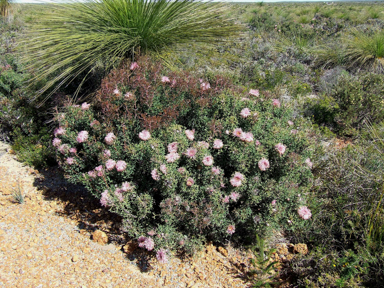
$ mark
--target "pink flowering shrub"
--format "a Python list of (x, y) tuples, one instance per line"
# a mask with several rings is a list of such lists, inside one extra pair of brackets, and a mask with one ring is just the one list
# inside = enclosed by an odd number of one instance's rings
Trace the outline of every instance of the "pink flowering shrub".
[[(294, 230), (311, 221), (305, 197), (312, 183), (310, 140), (309, 129), (306, 120), (292, 117), (292, 111), (283, 105), (276, 106), (272, 97), (265, 97), (263, 93), (249, 93), (233, 86), (226, 80), (219, 77), (214, 80), (201, 80), (185, 74), (168, 73), (158, 64), (143, 58), (123, 69), (114, 71), (104, 80), (94, 105), (87, 108), (68, 106), (64, 116), (58, 119), (58, 129), (53, 143), (56, 147), (58, 160), (71, 182), (84, 184), (92, 195), (100, 199), (100, 205), (122, 216), (124, 232), (139, 240), (140, 247), (157, 253), (160, 260), (166, 261), (168, 250), (181, 249), (191, 251), (191, 247), (202, 240), (250, 242), (255, 234), (271, 229)], [(299, 132), (292, 135), (289, 120), (294, 123)], [(133, 93), (128, 99), (123, 95)], [(245, 97), (249, 97), (248, 101), (241, 101)]]

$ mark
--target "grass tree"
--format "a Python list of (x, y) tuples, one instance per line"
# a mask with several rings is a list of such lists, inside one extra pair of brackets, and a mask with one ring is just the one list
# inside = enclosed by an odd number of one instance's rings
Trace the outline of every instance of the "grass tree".
[(365, 33), (360, 31), (354, 30), (350, 34), (343, 37), (341, 43), (333, 43), (333, 45), (323, 45), (315, 48), (314, 52), (316, 55), (316, 63), (321, 66), (328, 67), (333, 67), (339, 65), (343, 65), (349, 69), (365, 69), (381, 73), (384, 71), (384, 33), (381, 31), (370, 33)]
[(346, 40), (347, 47), (345, 51), (345, 57), (350, 65), (360, 67), (368, 67), (374, 70), (382, 72), (384, 67), (384, 32), (380, 31), (370, 35), (362, 32), (353, 31), (351, 37)]
[(4, 17), (8, 16), (10, 5), (10, 0), (0, 0), (0, 16)]
[(133, 58), (139, 53), (171, 51), (177, 45), (192, 42), (212, 43), (217, 39), (221, 39), (238, 33), (241, 27), (223, 16), (228, 6), (222, 4), (190, 0), (90, 0), (61, 4), (45, 5), (37, 21), (32, 23), (23, 46), (24, 52), (30, 64), (28, 66), (35, 75), (34, 82), (44, 79), (48, 80), (35, 97), (45, 94), (45, 100), (61, 87), (80, 77), (84, 78), (98, 65), (102, 63), (103, 69), (107, 70), (127, 58)]

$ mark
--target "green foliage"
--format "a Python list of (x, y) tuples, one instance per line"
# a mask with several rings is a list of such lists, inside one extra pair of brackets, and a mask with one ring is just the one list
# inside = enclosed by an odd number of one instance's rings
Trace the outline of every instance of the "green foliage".
[(332, 45), (321, 46), (315, 49), (314, 51), (316, 55), (316, 61), (317, 65), (322, 65), (325, 67), (334, 67), (338, 65), (345, 65), (349, 70), (364, 69), (381, 73), (383, 70), (384, 64), (383, 60), (384, 54), (384, 33), (380, 31), (376, 32), (359, 31), (355, 29), (347, 35), (344, 35), (338, 44)]
[(244, 67), (243, 71), (241, 71), (240, 79), (245, 82), (250, 82), (254, 85), (263, 89), (272, 89), (279, 85), (286, 83), (288, 80), (286, 79), (287, 75), (284, 71), (279, 70), (275, 69), (260, 71), (259, 67)]
[(335, 67), (340, 65), (344, 65), (345, 61), (345, 54), (343, 49), (340, 49), (340, 42), (338, 46), (336, 43), (331, 43), (330, 45), (317, 47), (313, 49), (315, 56), (316, 54), (316, 58), (315, 62), (317, 66), (321, 66), (324, 68), (330, 68)]
[(318, 124), (325, 124), (325, 123), (333, 128), (337, 124), (335, 120), (336, 116), (339, 112), (340, 108), (336, 100), (332, 97), (324, 95), (324, 96), (318, 99), (307, 99), (307, 109), (306, 114), (313, 117), (313, 121)]
[(369, 73), (356, 77), (345, 75), (339, 77), (337, 83), (332, 90), (329, 96), (325, 95), (321, 96), (317, 99), (309, 99), (307, 106), (307, 115), (313, 115), (315, 123), (322, 125), (327, 125), (340, 135), (356, 135), (359, 129), (364, 127), (363, 120), (368, 118), (375, 123), (379, 123), (384, 120), (384, 104), (382, 96), (384, 92), (384, 76), (379, 74), (373, 74)]
[[(308, 255), (294, 258), (290, 265), (292, 272), (291, 277), (297, 277), (295, 284), (299, 287), (361, 287), (361, 283), (364, 283), (364, 275), (369, 275), (368, 264), (372, 259), (367, 257), (361, 248), (358, 254), (351, 250), (343, 250), (339, 252), (329, 249), (322, 249), (319, 247), (312, 251)], [(371, 288), (375, 286), (367, 286)]]
[(309, 255), (293, 261), (292, 266), (295, 275), (297, 272), (298, 282), (303, 286), (348, 287), (356, 287), (363, 284), (367, 287), (377, 287), (384, 281), (382, 272), (384, 265), (382, 222), (383, 223), (382, 205), (383, 187), (384, 180), (383, 176), (384, 166), (383, 149), (381, 141), (384, 132), (382, 123), (368, 130), (365, 137), (361, 137), (358, 141), (342, 150), (328, 147), (325, 155), (321, 155), (322, 159), (314, 170), (315, 177), (318, 184), (313, 195), (313, 201), (318, 204), (312, 204), (315, 219), (309, 231), (296, 236), (296, 241), (308, 243), (317, 248)]
[(18, 204), (23, 204), (24, 202), (24, 198), (25, 194), (22, 188), (20, 182), (20, 178), (17, 183), (17, 186), (14, 190), (12, 194), (12, 196), (15, 202), (20, 203)]
[(273, 275), (274, 269), (274, 265), (278, 263), (277, 261), (271, 261), (271, 257), (275, 250), (276, 249), (271, 249), (267, 250), (266, 248), (265, 240), (260, 237), (256, 234), (256, 246), (252, 247), (252, 251), (256, 257), (250, 259), (251, 264), (254, 268), (249, 271), (249, 276), (256, 276), (257, 279), (252, 285), (253, 288), (262, 287), (269, 288), (280, 283), (274, 280), (275, 276)]
[(383, 71), (384, 67), (384, 33), (380, 31), (370, 35), (370, 34), (365, 31), (363, 32), (354, 31), (350, 37), (345, 40), (346, 44), (345, 52), (345, 57), (348, 66), (362, 68), (367, 66), (375, 70), (379, 71)]
[[(299, 206), (305, 206), (305, 195), (311, 185), (311, 172), (308, 161), (311, 153), (307, 148), (310, 144), (307, 134), (309, 128), (307, 122), (299, 118), (293, 120), (291, 109), (280, 106), (278, 99), (251, 96), (247, 98), (222, 77), (213, 77), (209, 83), (186, 73), (168, 73), (150, 59), (143, 58), (132, 72), (129, 65), (113, 71), (104, 81), (96, 97), (97, 101), (92, 108), (68, 106), (64, 115), (58, 114), (60, 126), (55, 132), (57, 138), (52, 142), (58, 149), (58, 160), (71, 182), (81, 183), (106, 206), (123, 217), (125, 230), (131, 237), (139, 237), (154, 229), (159, 236), (155, 238), (156, 247), (165, 247), (172, 250), (183, 249), (194, 240), (210, 240), (222, 243), (228, 238), (245, 244), (253, 241), (252, 235), (281, 227), (288, 230), (300, 229), (308, 222), (299, 218), (297, 210)], [(126, 166), (121, 172), (111, 166), (118, 165), (112, 161), (124, 161)], [(267, 158), (271, 167), (264, 170), (259, 162)], [(282, 142), (288, 150), (278, 153), (276, 146)], [(177, 155), (173, 154), (169, 145), (177, 142)], [(150, 132), (150, 139), (142, 139), (144, 130)], [(194, 140), (188, 135), (186, 130), (194, 131)], [(108, 133), (114, 133), (113, 141), (107, 137)], [(246, 112), (252, 112), (249, 116), (240, 116)], [(299, 130), (291, 130), (294, 123)], [(86, 134), (86, 140), (79, 139)]]
[(132, 0), (91, 0), (84, 2), (75, 2), (43, 6), (38, 18), (32, 23), (23, 46), (23, 52), (29, 61), (29, 68), (35, 75), (35, 80), (50, 79), (42, 89), (38, 91), (37, 96), (47, 92), (49, 97), (61, 87), (80, 77), (84, 81), (89, 74), (99, 69), (106, 71), (114, 65), (118, 65), (123, 59), (134, 58), (136, 54), (151, 52), (157, 53), (184, 43), (196, 42), (211, 43), (219, 38), (228, 37), (239, 32), (240, 27), (222, 16), (227, 6), (217, 3), (178, 0), (172, 1), (162, 0), (158, 1)]
[[(366, 134), (367, 139), (373, 143), (368, 146), (368, 152), (378, 158), (374, 166), (367, 166), (369, 167), (358, 165), (359, 171), (362, 175), (375, 179), (373, 180), (378, 183), (383, 183), (384, 175), (384, 166), (381, 164), (384, 163), (384, 149), (383, 134), (384, 136), (383, 123), (376, 125), (369, 124), (365, 125), (367, 129)], [(367, 239), (367, 247), (375, 251), (380, 246), (384, 239), (384, 217), (383, 213), (384, 209), (383, 201), (384, 191), (384, 186), (378, 188), (376, 199), (373, 200), (368, 226)]]
[(54, 153), (50, 144), (50, 138), (49, 133), (47, 127), (42, 127), (39, 131), (35, 131), (29, 135), (25, 135), (20, 128), (16, 127), (12, 133), (12, 149), (17, 152), (18, 160), (36, 168), (40, 168), (55, 164)]
[(22, 86), (23, 81), (25, 81), (25, 75), (24, 75), (18, 71), (17, 70), (17, 65), (15, 71), (13, 68), (8, 62), (12, 64), (13, 61), (9, 61), (9, 59), (5, 59), (6, 65), (2, 67), (0, 67), (0, 97), (4, 97), (11, 98), (11, 95), (13, 91)]
[[(1, 126), (0, 135), (2, 140), (13, 142), (13, 148), (18, 155), (19, 160), (35, 167), (42, 167), (53, 163), (53, 157), (52, 150), (48, 148), (50, 144), (49, 129), (44, 125), (44, 121), (51, 116), (45, 112), (55, 104), (49, 103), (40, 109), (38, 109), (28, 101), (28, 91), (25, 90), (24, 83), (30, 76), (19, 63), (15, 56), (10, 53), (0, 57), (0, 128)], [(39, 87), (37, 82), (36, 87)]]

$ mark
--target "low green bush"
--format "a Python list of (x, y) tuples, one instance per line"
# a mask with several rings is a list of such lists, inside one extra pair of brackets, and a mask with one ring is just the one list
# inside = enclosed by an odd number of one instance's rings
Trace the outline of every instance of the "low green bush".
[(311, 216), (310, 210), (306, 207), (306, 196), (312, 184), (312, 177), (308, 133), (311, 127), (301, 118), (294, 119), (290, 109), (282, 106), (279, 100), (261, 96), (257, 90), (252, 90), (248, 93), (241, 92), (222, 77), (211, 78), (209, 82), (185, 73), (166, 73), (158, 63), (154, 63), (147, 57), (139, 61), (114, 71), (104, 80), (93, 105), (69, 106), (58, 117), (59, 126), (55, 131), (54, 146), (58, 148), (57, 159), (71, 182), (84, 184), (92, 195), (100, 199), (100, 203), (123, 217), (123, 229), (132, 237), (138, 237), (142, 247), (152, 250), (154, 245), (158, 251), (182, 249), (192, 253), (196, 243), (207, 240), (223, 243), (229, 239), (243, 243), (251, 243), (256, 235), (274, 229), (297, 230), (306, 225)]
[(364, 119), (370, 119), (374, 123), (378, 123), (384, 120), (384, 103), (383, 99), (384, 91), (384, 75), (369, 73), (355, 76), (343, 75), (339, 77), (337, 83), (332, 89), (329, 95), (323, 95), (316, 99), (311, 99), (307, 101), (306, 112), (308, 116), (313, 115), (314, 122), (319, 125), (326, 125), (330, 127), (332, 131), (342, 136), (356, 136), (361, 128), (364, 127)]
[(310, 200), (314, 218), (311, 226), (307, 226), (308, 230), (294, 236), (295, 241), (307, 243), (310, 248), (310, 254), (304, 257), (295, 259), (291, 264), (291, 277), (295, 278), (300, 287), (362, 287), (379, 287), (384, 280), (383, 276), (384, 262), (384, 233), (382, 227), (384, 222), (383, 195), (384, 174), (383, 139), (383, 123), (372, 129), (366, 126), (367, 133), (344, 149), (328, 148), (325, 154), (319, 155), (320, 159), (313, 171), (316, 185)]
[[(29, 91), (25, 89), (25, 83), (30, 77), (19, 63), (16, 57), (11, 54), (7, 54), (0, 59), (0, 139), (4, 141), (12, 143), (12, 147), (16, 152), (19, 160), (33, 166), (38, 168), (49, 165), (54, 164), (54, 155), (50, 145), (50, 134), (48, 126), (44, 122), (54, 116), (52, 114), (46, 113), (55, 105), (54, 101), (47, 102), (45, 106), (38, 108), (33, 104), (29, 102)], [(35, 83), (35, 89), (38, 89), (40, 83)]]

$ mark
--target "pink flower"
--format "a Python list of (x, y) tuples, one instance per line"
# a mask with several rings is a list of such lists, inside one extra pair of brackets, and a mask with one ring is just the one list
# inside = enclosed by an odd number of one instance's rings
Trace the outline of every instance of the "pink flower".
[(168, 154), (164, 157), (166, 158), (168, 163), (172, 163), (179, 159), (180, 157), (178, 153), (173, 152)]
[(158, 261), (162, 264), (166, 264), (168, 261), (168, 259), (166, 251), (163, 249), (161, 249), (157, 251), (156, 257)]
[(66, 130), (64, 128), (60, 127), (59, 127), (55, 129), (54, 132), (54, 136), (57, 137), (57, 136), (65, 134)]
[(201, 88), (204, 92), (205, 91), (211, 88), (210, 83), (206, 82), (202, 82), (201, 84)]
[(58, 138), (54, 138), (52, 142), (52, 145), (55, 147), (57, 147), (61, 144), (61, 140)]
[(99, 171), (97, 174), (97, 176), (102, 177), (104, 175), (104, 171)]
[(99, 166), (98, 166), (94, 169), (97, 171), (102, 171), (103, 170), (103, 166), (101, 165)]
[(133, 190), (134, 187), (128, 182), (124, 182), (122, 183), (122, 187), (121, 189), (125, 192), (127, 192)]
[(88, 174), (91, 178), (96, 178), (96, 173), (93, 171), (89, 171)]
[(194, 159), (197, 152), (197, 149), (193, 148), (188, 148), (185, 154), (187, 157)]
[(272, 105), (278, 108), (280, 108), (280, 104), (281, 105), (279, 100), (277, 99), (271, 99), (273, 100)]
[(295, 124), (293, 122), (289, 120), (288, 123), (289, 126), (291, 126)]
[(103, 152), (103, 156), (106, 158), (112, 157), (111, 156), (111, 151), (107, 149), (106, 148)]
[(266, 171), (266, 168), (267, 170), (270, 166), (269, 161), (267, 159), (263, 158), (258, 162), (258, 166), (261, 171)]
[(237, 178), (232, 178), (230, 181), (230, 182), (233, 187), (237, 187), (241, 186), (242, 182), (242, 181)]
[(235, 226), (233, 225), (229, 225), (226, 232), (229, 234), (231, 234), (231, 235), (235, 233)]
[(108, 190), (105, 190), (101, 195), (101, 197), (100, 202), (102, 206), (107, 207), (110, 203), (109, 195), (108, 194)]
[(243, 134), (243, 132), (241, 128), (237, 128), (233, 131), (233, 135), (237, 137), (241, 137)]
[(99, 125), (100, 124), (99, 121), (95, 120), (93, 120), (90, 124), (91, 128), (92, 127), (96, 125)]
[(114, 193), (116, 195), (120, 202), (123, 202), (124, 200), (124, 198), (122, 192), (123, 192), (122, 189), (116, 189)]
[(276, 204), (276, 200), (273, 200), (271, 203), (272, 206), (275, 206)]
[(114, 160), (110, 159), (106, 162), (106, 163), (105, 165), (108, 171), (109, 169), (109, 171), (113, 170), (116, 164), (116, 162)]
[(145, 248), (145, 240), (148, 239), (144, 236), (140, 236), (138, 239), (138, 246), (141, 248)]
[(241, 136), (240, 137), (241, 140), (246, 142), (249, 143), (253, 141), (254, 140), (253, 135), (251, 132), (243, 132)]
[(64, 154), (68, 152), (69, 148), (69, 145), (67, 144), (62, 144), (64, 145), (60, 145), (58, 149), (60, 153)]
[(132, 71), (138, 68), (140, 66), (136, 63), (138, 62), (133, 62), (130, 66), (130, 70)]
[(211, 166), (213, 163), (213, 157), (211, 156), (205, 156), (202, 161), (205, 166)]
[(159, 181), (160, 179), (160, 174), (159, 176), (158, 171), (157, 169), (154, 169), (151, 171), (151, 175), (152, 177), (155, 181)]
[(154, 248), (155, 244), (152, 238), (151, 237), (147, 237), (149, 238), (146, 238), (144, 242), (144, 246), (148, 251), (152, 251)]
[(146, 141), (150, 139), (151, 137), (150, 132), (146, 130), (143, 130), (143, 131), (139, 133), (139, 138), (144, 141)]
[(293, 128), (290, 132), (291, 134), (296, 135), (298, 132), (298, 130), (294, 129)]
[(70, 157), (66, 159), (67, 164), (71, 165), (74, 164), (74, 158), (72, 157)]
[(167, 169), (166, 165), (162, 164), (160, 166), (160, 170), (165, 176), (167, 173)]
[(225, 196), (223, 199), (223, 203), (229, 203), (229, 198), (230, 200), (229, 196)]
[(239, 172), (235, 172), (234, 176), (232, 177), (240, 181), (243, 181), (245, 178), (245, 176)]
[(187, 184), (186, 182), (187, 186), (191, 187), (189, 186), (192, 186), (194, 183), (194, 181), (190, 176), (187, 180)]
[(306, 164), (311, 170), (313, 166), (313, 164), (310, 159), (311, 158), (307, 158), (305, 161)]
[(240, 99), (242, 100), (240, 101), (249, 101), (250, 99), (246, 97), (244, 97)]
[(246, 118), (251, 115), (251, 112), (249, 108), (246, 108), (242, 109), (240, 113), (241, 117)]
[(212, 173), (215, 175), (219, 175), (220, 173), (220, 169), (217, 167), (212, 167)]
[(186, 130), (185, 133), (188, 139), (192, 141), (194, 140), (194, 135), (195, 131), (194, 129), (192, 130)]
[(77, 149), (75, 148), (70, 148), (69, 151), (70, 153), (75, 154), (77, 153)]
[(81, 109), (84, 110), (88, 110), (90, 106), (91, 105), (86, 102), (85, 102), (81, 105)]
[(170, 79), (166, 76), (162, 76), (161, 81), (163, 83), (170, 83)]
[(260, 141), (258, 140), (256, 140), (255, 143), (256, 147), (257, 146), (261, 145)]
[(171, 153), (173, 152), (176, 153), (178, 148), (178, 144), (177, 142), (173, 142), (169, 144), (168, 147), (168, 152)]
[(151, 236), (153, 236), (157, 233), (153, 230), (150, 230), (147, 234)]
[(116, 95), (120, 95), (121, 94), (119, 90), (118, 89), (117, 87), (116, 89), (114, 89), (113, 93)]
[(249, 94), (250, 95), (258, 97), (259, 95), (259, 90), (255, 89), (250, 89)]
[(125, 93), (124, 98), (127, 100), (129, 100), (133, 98), (133, 94), (134, 93), (129, 92)]
[(104, 140), (105, 140), (105, 141), (107, 145), (111, 145), (113, 144), (115, 139), (116, 139), (116, 135), (115, 137), (114, 133), (111, 132), (107, 134)]
[(184, 174), (186, 171), (186, 169), (184, 167), (180, 167), (179, 169), (178, 167), (178, 171), (180, 174)]
[(279, 143), (275, 145), (275, 149), (277, 150), (281, 157), (282, 154), (283, 155), (286, 149), (286, 146), (281, 143)]
[(125, 170), (127, 165), (125, 161), (121, 160), (119, 160), (118, 162), (117, 160), (116, 166), (116, 170), (119, 172), (121, 172)]
[(77, 137), (76, 139), (78, 143), (82, 143), (86, 141), (88, 138), (88, 132), (86, 131), (83, 131), (79, 132)]
[(301, 206), (300, 208), (299, 206), (298, 213), (299, 215), (302, 219), (307, 220), (312, 216), (310, 209), (309, 209), (305, 206)]
[(209, 148), (209, 143), (208, 143), (205, 141), (199, 141), (198, 143), (198, 147), (201, 147), (207, 149)]
[(215, 149), (219, 149), (223, 147), (223, 143), (222, 140), (218, 139), (215, 139), (214, 141), (213, 148)]
[(240, 196), (240, 194), (236, 192), (232, 192), (230, 196), (231, 199), (236, 202), (237, 200)]

